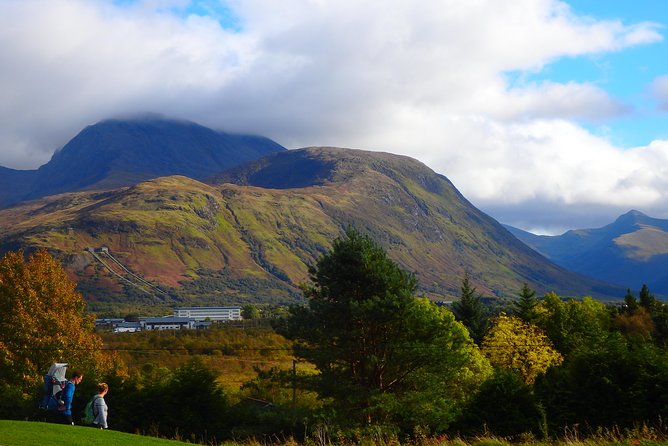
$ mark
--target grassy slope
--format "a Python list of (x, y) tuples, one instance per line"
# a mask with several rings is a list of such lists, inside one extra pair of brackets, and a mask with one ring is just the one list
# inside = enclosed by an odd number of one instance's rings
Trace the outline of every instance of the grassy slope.
[(61, 445), (74, 446), (174, 446), (187, 444), (182, 442), (124, 433), (108, 430), (104, 431), (81, 426), (70, 426), (37, 422), (12, 421), (0, 420), (0, 445), (7, 446)]
[(203, 299), (206, 304), (294, 298), (297, 294), (296, 285), (307, 279), (307, 268), (349, 224), (373, 235), (405, 269), (416, 272), (423, 292), (438, 299), (456, 296), (465, 271), (469, 271), (478, 290), (486, 294), (513, 296), (525, 281), (542, 292), (554, 290), (562, 294), (590, 293), (592, 283), (552, 265), (512, 237), (499, 224), (470, 205), (449, 182), (413, 159), (386, 154), (338, 149), (311, 149), (307, 151), (290, 151), (287, 156), (308, 156), (322, 167), (317, 186), (273, 189), (213, 182), (212, 186), (180, 176), (158, 178), (127, 189), (105, 194), (79, 193), (49, 198), (0, 211), (0, 236), (6, 249), (18, 246), (46, 247), (61, 254), (81, 281), (89, 284), (90, 300), (102, 299), (94, 295), (97, 284), (121, 293), (122, 287), (96, 264), (84, 248), (106, 246), (129, 268), (149, 279), (175, 288), (187, 283), (180, 291), (181, 297)]

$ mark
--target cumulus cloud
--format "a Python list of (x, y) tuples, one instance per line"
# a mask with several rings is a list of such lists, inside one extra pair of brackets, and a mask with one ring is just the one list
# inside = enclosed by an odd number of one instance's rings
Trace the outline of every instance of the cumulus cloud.
[[(663, 155), (662, 143), (626, 152), (585, 131), (577, 122), (603, 120), (630, 112), (629, 107), (594, 84), (574, 82), (509, 82), (510, 73), (534, 73), (560, 58), (599, 54), (662, 40), (655, 24), (596, 20), (575, 15), (567, 5), (555, 0), (517, 0), (513, 2), (444, 0), (365, 2), (342, 0), (331, 2), (310, 0), (199, 2), (200, 9), (226, 13), (203, 16), (190, 13), (193, 3), (186, 0), (123, 1), (99, 0), (0, 0), (0, 165), (17, 168), (35, 168), (84, 126), (114, 115), (140, 111), (154, 111), (196, 121), (216, 128), (264, 134), (287, 146), (330, 145), (389, 151), (416, 157), (452, 179), (467, 197), (487, 210), (513, 206), (519, 211), (524, 203), (552, 203), (569, 207), (597, 205), (612, 207), (665, 201), (665, 175), (658, 171), (639, 182), (634, 175)], [(656, 80), (657, 96), (668, 98), (661, 80)], [(234, 26), (225, 26), (230, 14), (234, 14)]]

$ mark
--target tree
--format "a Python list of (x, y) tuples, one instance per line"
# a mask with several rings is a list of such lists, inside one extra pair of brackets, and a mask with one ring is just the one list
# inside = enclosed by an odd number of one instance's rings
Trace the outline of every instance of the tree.
[(508, 316), (501, 314), (497, 319), (483, 340), (482, 351), (489, 359), (492, 365), (503, 368), (517, 371), (528, 385), (533, 383), (538, 375), (545, 372), (550, 365), (560, 365), (564, 358), (558, 351), (554, 349), (550, 341), (544, 333), (536, 326), (516, 317)]
[(310, 271), (310, 284), (303, 287), (308, 303), (306, 307), (293, 307), (283, 333), (296, 342), (295, 355), (315, 365), (319, 373), (314, 379), (314, 389), (323, 397), (330, 398), (339, 414), (346, 414), (348, 421), (380, 424), (393, 422), (408, 430), (416, 426), (427, 426), (434, 430), (444, 429), (454, 417), (462, 400), (490, 373), (490, 368), (470, 338), (464, 326), (456, 322), (452, 313), (424, 299), (415, 299), (416, 280), (412, 275), (399, 268), (371, 238), (349, 229), (344, 236), (334, 241), (331, 250), (321, 257)]
[(639, 293), (639, 305), (643, 307), (652, 315), (657, 304), (657, 302), (653, 294), (649, 290), (646, 284), (643, 284)]
[(546, 429), (544, 425), (544, 413), (530, 385), (526, 384), (517, 372), (505, 369), (495, 369), (494, 374), (481, 385), (480, 389), (467, 406), (458, 428), (468, 435), (476, 435), (491, 434), (506, 437), (529, 433), (544, 436)]
[(85, 304), (81, 295), (75, 291), (75, 284), (69, 280), (61, 265), (43, 250), (35, 253), (26, 262), (22, 252), (8, 252), (0, 262), (0, 359), (0, 381), (13, 384), (26, 392), (40, 381), (52, 362), (66, 362), (81, 369), (90, 370), (110, 368), (113, 361), (101, 352), (102, 341), (94, 332), (94, 316), (85, 314)]
[(536, 324), (543, 330), (558, 351), (567, 356), (577, 349), (584, 348), (595, 348), (606, 340), (611, 324), (611, 315), (604, 304), (589, 297), (585, 297), (581, 300), (570, 299), (565, 301), (551, 291), (544, 298), (536, 308), (537, 317)]
[(627, 288), (627, 292), (624, 298), (625, 305), (624, 303), (624, 308), (627, 313), (633, 313), (637, 310), (638, 306), (638, 302), (632, 292), (630, 288)]
[(471, 286), (469, 274), (466, 273), (461, 286), (460, 300), (453, 303), (452, 308), (457, 320), (463, 323), (467, 328), (471, 336), (478, 345), (481, 342), (489, 325), (489, 319), (484, 306), (481, 301), (481, 296), (476, 293), (476, 288)]
[(223, 388), (217, 381), (218, 375), (203, 364), (200, 359), (195, 358), (173, 370), (153, 364), (145, 364), (142, 370), (126, 379), (110, 385), (109, 404), (114, 414), (114, 428), (128, 432), (151, 432), (155, 435), (171, 437), (178, 436), (193, 443), (204, 444), (217, 444), (229, 433), (229, 401)]
[(596, 432), (598, 427), (612, 427), (623, 430), (641, 425), (650, 426), (661, 422), (668, 410), (668, 353), (651, 343), (629, 340), (620, 334), (612, 332), (603, 344), (591, 349), (580, 349), (561, 367), (552, 368), (536, 382), (535, 389), (545, 407), (552, 434), (563, 432), (564, 427), (576, 424)]
[(259, 319), (260, 317), (260, 311), (257, 305), (252, 304), (248, 304), (243, 306), (242, 312), (242, 316), (244, 319), (251, 320)]
[(633, 313), (622, 313), (616, 316), (613, 320), (613, 326), (622, 333), (628, 337), (649, 340), (652, 338), (652, 334), (655, 328), (652, 317), (648, 310), (643, 306), (639, 306)]
[(536, 291), (529, 288), (528, 283), (524, 283), (519, 295), (519, 299), (513, 303), (514, 311), (514, 315), (527, 322), (532, 323), (535, 321), (536, 315), (535, 308), (539, 302), (535, 295)]

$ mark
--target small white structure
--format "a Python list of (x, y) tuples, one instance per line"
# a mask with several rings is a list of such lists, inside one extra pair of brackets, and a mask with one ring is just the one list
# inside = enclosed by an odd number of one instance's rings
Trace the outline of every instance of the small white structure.
[(140, 322), (119, 322), (114, 325), (113, 331), (114, 333), (129, 332), (136, 332), (141, 331), (142, 328)]
[(195, 320), (187, 317), (171, 317), (156, 318), (148, 318), (140, 322), (145, 330), (171, 330), (190, 329), (194, 327)]
[(174, 311), (174, 318), (188, 318), (200, 321), (206, 320), (217, 321), (231, 321), (242, 320), (241, 311), (241, 307), (235, 306), (229, 306), (225, 307), (188, 307), (176, 308)]

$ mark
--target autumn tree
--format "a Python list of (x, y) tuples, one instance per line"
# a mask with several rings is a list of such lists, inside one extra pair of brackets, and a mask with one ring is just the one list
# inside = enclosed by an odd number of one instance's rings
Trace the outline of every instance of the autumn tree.
[(637, 301), (629, 289), (625, 298), (625, 305), (621, 312), (615, 319), (615, 327), (625, 334), (634, 337), (640, 337), (646, 339), (652, 338), (657, 345), (665, 346), (668, 341), (668, 306), (664, 303), (658, 300), (650, 291), (647, 285), (643, 284), (639, 292), (639, 297)]
[(444, 429), (457, 413), (459, 405), (490, 372), (490, 368), (470, 338), (464, 326), (456, 321), (452, 313), (424, 299), (415, 299), (416, 281), (413, 275), (400, 269), (371, 238), (349, 229), (344, 236), (334, 241), (333, 246), (310, 270), (310, 283), (303, 288), (309, 304), (304, 307), (293, 307), (287, 326), (281, 330), (296, 343), (295, 355), (313, 364), (320, 373), (313, 378), (314, 389), (323, 397), (330, 398), (338, 414), (344, 414), (347, 421), (379, 424), (392, 423), (410, 431), (414, 426), (427, 426), (434, 430)]
[(40, 380), (52, 362), (65, 362), (82, 369), (91, 371), (110, 366), (110, 361), (101, 353), (102, 341), (94, 332), (94, 316), (85, 314), (85, 304), (81, 295), (75, 291), (75, 284), (69, 279), (60, 264), (45, 251), (34, 252), (26, 262), (22, 252), (8, 252), (0, 262), (0, 357), (0, 381), (16, 386), (26, 391)]
[(651, 339), (655, 327), (652, 317), (648, 310), (644, 306), (640, 306), (632, 313), (622, 313), (616, 316), (613, 320), (613, 327), (615, 328), (628, 337), (647, 340)]
[(535, 325), (528, 323), (517, 317), (501, 314), (496, 318), (495, 322), (483, 340), (482, 351), (489, 359), (492, 365), (503, 368), (517, 371), (522, 377), (526, 383), (531, 384), (539, 374), (545, 372), (550, 365), (560, 365), (564, 357), (554, 348), (546, 335)]

